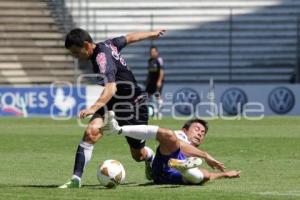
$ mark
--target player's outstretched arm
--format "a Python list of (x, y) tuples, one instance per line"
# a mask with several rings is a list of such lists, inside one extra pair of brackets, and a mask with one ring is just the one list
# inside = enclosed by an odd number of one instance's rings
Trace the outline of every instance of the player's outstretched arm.
[(219, 171), (224, 171), (225, 168), (223, 163), (218, 161), (211, 156), (206, 152), (199, 149), (185, 142), (181, 141), (180, 142), (180, 148), (183, 152), (185, 155), (194, 157), (198, 157), (203, 158), (206, 162), (211, 168), (221, 170)]
[(140, 32), (130, 33), (126, 35), (126, 39), (128, 45), (129, 44), (137, 42), (148, 39), (154, 40), (157, 39), (166, 33), (166, 30), (160, 29), (161, 30), (157, 30), (148, 32)]
[(239, 178), (241, 172), (237, 170), (233, 170), (224, 172), (210, 172), (206, 170), (201, 168), (202, 169), (200, 169), (204, 176), (204, 179), (202, 183), (213, 180), (217, 179), (226, 178)]
[(108, 83), (106, 84), (102, 93), (95, 103), (91, 107), (80, 111), (79, 116), (82, 119), (90, 115), (93, 115), (96, 111), (102, 107), (107, 104), (107, 103), (115, 94), (117, 90), (115, 81), (111, 83)]

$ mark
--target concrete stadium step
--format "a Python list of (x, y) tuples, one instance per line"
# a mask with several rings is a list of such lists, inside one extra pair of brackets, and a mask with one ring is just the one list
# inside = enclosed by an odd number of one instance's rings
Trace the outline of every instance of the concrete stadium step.
[(253, 68), (255, 69), (247, 68), (233, 68), (231, 72), (234, 74), (240, 74), (257, 75), (279, 75), (277, 74), (285, 75), (289, 75), (294, 72), (294, 68), (279, 68), (275, 69), (270, 66), (268, 70), (267, 66), (266, 68)]
[(70, 61), (70, 62), (74, 60), (73, 59), (71, 56), (61, 55), (41, 55), (37, 56), (33, 55), (0, 55), (0, 62), (15, 61), (20, 61), (18, 62), (27, 61), (38, 61), (53, 62)]
[(67, 50), (63, 48), (42, 48), (34, 47), (18, 48), (0, 47), (0, 54), (4, 55), (11, 54), (17, 54), (28, 55), (26, 54), (33, 55), (41, 55), (39, 54), (46, 55), (54, 55), (69, 54)]
[[(187, 47), (191, 45), (195, 46), (199, 45), (200, 46), (228, 46), (229, 44), (229, 38), (215, 38), (217, 39), (208, 38), (205, 40), (182, 40), (170, 39), (168, 35), (166, 35), (162, 40), (158, 40), (153, 43), (159, 48), (163, 46), (169, 47), (172, 48), (176, 48)], [(294, 45), (297, 43), (297, 39), (288, 37), (289, 38), (267, 38), (263, 39), (259, 38), (234, 38), (232, 39), (233, 45), (244, 45), (248, 46), (261, 44), (259, 45), (276, 45), (280, 46), (281, 44), (284, 45)], [(147, 50), (150, 46), (149, 42), (145, 42), (147, 43), (137, 43), (124, 49), (122, 52), (127, 52), (125, 51), (129, 48), (143, 48)]]
[(49, 17), (39, 17), (31, 16), (33, 17), (22, 16), (23, 17), (19, 16), (15, 17), (1, 17), (0, 20), (0, 24), (34, 24), (44, 24), (46, 23), (51, 24), (55, 24), (55, 20), (53, 18)]
[(9, 24), (0, 24), (0, 31), (13, 32), (49, 32), (56, 32), (60, 29), (59, 28), (57, 25), (53, 24), (28, 24), (24, 25), (20, 24), (21, 25)]
[[(161, 47), (159, 48), (162, 55), (165, 53), (174, 54), (197, 54), (204, 55), (212, 53), (221, 53), (228, 54), (229, 52), (229, 47), (224, 46), (214, 47), (190, 46), (192, 47), (180, 48), (181, 49), (173, 48), (171, 49), (167, 47)], [(278, 53), (283, 52), (288, 53), (297, 51), (296, 50), (296, 45), (292, 45), (294, 46), (269, 46), (271, 47), (265, 46), (261, 46), (258, 48), (254, 46), (249, 46), (248, 48), (245, 46), (233, 46), (232, 49), (232, 53), (237, 54), (237, 55), (242, 52), (253, 53), (258, 53), (256, 52), (265, 53)], [(126, 50), (126, 53), (135, 53), (139, 54), (140, 53), (140, 49), (130, 49)]]
[[(255, 66), (259, 66), (263, 68), (265, 66), (267, 66), (267, 68), (273, 68), (278, 69), (282, 68), (286, 69), (287, 67), (284, 66), (295, 66), (296, 64), (296, 59), (291, 60), (285, 59), (287, 60), (277, 60), (273, 61), (273, 62), (268, 60), (264, 61), (265, 60), (259, 60), (255, 62), (254, 63), (252, 59), (247, 61), (241, 60), (240, 61), (234, 60), (232, 61), (231, 66), (229, 60), (221, 60), (217, 61), (211, 60), (212, 61), (206, 60), (198, 60), (199, 64), (191, 62), (188, 63), (183, 61), (179, 62), (175, 61), (171, 61), (165, 62), (165, 70), (167, 70), (171, 69), (180, 71), (182, 69), (193, 70), (197, 71), (198, 70), (206, 69), (208, 67), (212, 70), (221, 68), (225, 69), (229, 69), (230, 67), (234, 68), (238, 67), (241, 70), (248, 67), (251, 69)], [(147, 68), (147, 63), (145, 62), (141, 62), (138, 64), (134, 63), (134, 65), (130, 64), (132, 62), (128, 61), (129, 65), (133, 70), (146, 70)], [(293, 67), (288, 67), (291, 68), (295, 68)], [(281, 65), (279, 64), (282, 63)]]
[(64, 34), (60, 31), (60, 27), (55, 18), (53, 18), (52, 13), (48, 6), (49, 1), (43, 0), (26, 0), (20, 1), (12, 0), (8, 1), (0, 0), (0, 84), (49, 84), (56, 80), (67, 81), (74, 82), (77, 71), (74, 66), (73, 59), (64, 47)]
[(10, 70), (0, 71), (0, 76), (17, 77), (28, 76), (26, 77), (43, 76), (73, 76), (75, 75), (75, 71), (70, 69), (62, 70), (42, 69), (38, 69), (40, 70)]
[[(259, 38), (262, 37), (266, 37), (266, 35), (275, 36), (288, 36), (292, 34), (296, 35), (295, 34), (297, 26), (297, 22), (282, 22), (287, 25), (282, 26), (278, 23), (274, 22), (271, 26), (269, 23), (246, 23), (249, 25), (241, 25), (241, 23), (236, 23), (232, 25), (231, 30), (228, 22), (222, 24), (218, 23), (216, 25), (212, 23), (208, 24), (180, 24), (182, 23), (167, 24), (159, 23), (151, 27), (149, 24), (133, 24), (121, 25), (115, 24), (105, 25), (101, 23), (95, 26), (98, 27), (89, 32), (98, 40), (106, 39), (108, 37), (113, 37), (127, 34), (127, 33), (139, 31), (147, 31), (150, 29), (158, 30), (162, 27), (167, 30), (164, 40), (169, 39), (179, 40), (180, 37), (184, 38), (184, 40), (189, 41), (187, 37), (198, 38), (205, 37), (208, 39), (216, 38), (215, 39), (229, 38), (230, 32), (236, 36), (237, 38), (233, 37), (233, 39), (236, 39), (240, 37), (247, 39), (246, 37), (251, 38), (255, 38), (256, 34)], [(88, 30), (89, 27), (83, 25), (82, 28)], [(211, 38), (208, 36), (212, 34), (214, 36)], [(252, 34), (252, 37), (248, 36)], [(265, 39), (271, 39), (270, 37)], [(256, 29), (254, 27), (257, 25)], [(287, 32), (285, 34), (284, 30)]]
[[(169, 30), (164, 39), (153, 42), (159, 47), (160, 54), (164, 57), (167, 75), (166, 80), (176, 76), (178, 82), (183, 80), (188, 82), (190, 77), (198, 81), (197, 76), (202, 76), (204, 72), (208, 76), (219, 71), (218, 81), (228, 81), (228, 76), (224, 74), (230, 65), (229, 61), (231, 57), (232, 71), (237, 74), (236, 78), (244, 74), (252, 78), (242, 77), (241, 81), (255, 81), (255, 75), (260, 82), (265, 77), (266, 82), (279, 81), (287, 82), (293, 72), (296, 61), (297, 43), (297, 17), (299, 13), (300, 1), (288, 0), (283, 1), (273, 0), (253, 0), (249, 1), (239, 0), (224, 0), (220, 1), (202, 0), (175, 1), (167, 0), (158, 1), (154, 0), (150, 2), (131, 0), (124, 2), (114, 0), (107, 2), (101, 2), (94, 0), (90, 0), (91, 4), (86, 9), (84, 4), (75, 3), (67, 0), (69, 6), (72, 6), (72, 13), (75, 20), (79, 22), (81, 27), (89, 29), (97, 40), (101, 40), (107, 37), (112, 37), (139, 30), (146, 31), (163, 27)], [(137, 79), (144, 81), (147, 73), (146, 68), (150, 42), (127, 47), (123, 53), (129, 64), (137, 75)], [(96, 17), (96, 21), (87, 21), (87, 17)], [(230, 24), (230, 7), (232, 12), (232, 24)], [(79, 6), (87, 11), (79, 13)], [(229, 35), (230, 27), (233, 32)], [(281, 74), (285, 78), (278, 78)], [(232, 43), (230, 47), (230, 35)], [(151, 14), (153, 18), (151, 23)]]
[[(161, 22), (157, 26), (165, 27), (168, 32), (171, 31), (183, 29), (184, 27), (189, 28), (193, 28), (198, 29), (198, 32), (205, 32), (214, 31), (229, 32), (229, 23), (227, 22), (212, 24), (203, 24), (199, 23), (191, 25), (184, 22), (177, 22), (171, 21), (167, 23)], [(270, 32), (287, 30), (285, 31), (294, 31), (297, 27), (297, 23), (292, 23), (283, 25), (276, 23), (272, 24), (264, 23), (258, 24), (260, 23), (249, 23), (245, 24), (241, 23), (235, 23), (232, 25), (232, 29), (234, 32), (245, 31), (265, 31)], [(115, 31), (120, 32), (127, 32), (133, 30), (148, 30), (150, 26), (149, 23), (141, 23), (139, 24), (134, 22), (121, 25), (117, 23), (106, 25), (102, 23), (96, 24), (97, 28), (93, 30), (93, 32), (102, 33), (109, 33), (106, 31), (113, 32)]]
[(16, 32), (0, 32), (0, 39), (61, 39), (61, 40), (63, 39), (63, 35), (61, 33), (55, 32), (50, 33), (46, 32), (29, 32), (25, 34), (24, 33)]
[(65, 76), (61, 77), (56, 76), (52, 77), (39, 77), (41, 76), (33, 77), (1, 77), (0, 75), (0, 84), (14, 84), (12, 85), (21, 84), (50, 84), (54, 82), (55, 81), (69, 81), (70, 83), (74, 82), (74, 77)]
[(290, 69), (272, 69), (270, 66), (270, 69), (257, 68), (255, 69), (245, 69), (243, 70), (234, 68), (231, 70), (227, 69), (229, 68), (221, 69), (214, 69), (208, 70), (210, 69), (202, 70), (181, 70), (175, 71), (165, 70), (166, 76), (168, 75), (177, 76), (187, 75), (188, 76), (193, 76), (196, 74), (200, 75), (219, 74), (227, 74), (231, 73), (235, 75), (247, 75), (251, 76), (255, 75), (278, 75), (279, 73), (282, 75), (288, 75), (292, 73), (293, 73), (294, 70), (292, 68)]
[[(100, 10), (93, 10), (91, 7), (88, 11), (83, 13), (75, 9), (72, 13), (75, 19), (81, 19), (83, 22), (87, 15), (90, 19), (96, 18), (97, 22), (97, 18), (102, 19), (98, 22), (108, 23), (115, 23), (119, 21), (119, 23), (129, 23), (134, 22), (135, 19), (137, 23), (150, 23), (152, 18), (153, 22), (158, 23), (166, 23), (171, 21), (178, 22), (197, 22), (206, 21), (209, 19), (212, 21), (216, 21), (217, 18), (219, 22), (220, 21), (228, 20), (230, 15), (230, 8), (220, 9), (206, 9), (202, 8), (196, 9), (183, 9), (159, 10), (161, 11), (154, 14), (152, 10), (146, 11), (137, 11), (133, 12), (130, 10), (122, 10), (114, 12), (111, 12), (111, 10), (106, 11)], [(298, 14), (298, 7), (294, 7), (287, 9), (278, 8), (277, 10), (269, 9), (261, 11), (256, 11), (255, 14), (245, 15), (241, 15), (243, 10), (239, 9), (238, 10), (234, 9), (232, 14), (234, 18), (239, 18), (240, 16), (247, 17), (255, 20), (257, 16), (262, 17), (267, 17), (268, 19), (272, 16), (277, 16), (281, 16), (285, 18), (290, 18)], [(253, 11), (250, 12), (245, 14), (253, 13)], [(278, 17), (274, 18), (277, 19), (281, 19)]]
[[(134, 23), (141, 24), (147, 24), (151, 23), (151, 15), (144, 15), (136, 16), (128, 14), (121, 16), (109, 15), (107, 16), (103, 15), (95, 16), (94, 14), (90, 16), (90, 19), (96, 17), (96, 21), (91, 23), (96, 23), (97, 25), (110, 24), (130, 24)], [(201, 10), (201, 15), (185, 15), (183, 14), (179, 15), (161, 16), (155, 15), (153, 18), (153, 23), (157, 24), (166, 23), (180, 23), (193, 24), (195, 23), (203, 25), (208, 22), (212, 22), (210, 21), (216, 18), (213, 16), (203, 14)], [(228, 22), (229, 14), (227, 15), (222, 15), (222, 16), (226, 17), (222, 19), (217, 21), (214, 21), (214, 24), (220, 24), (220, 25), (224, 24), (228, 25)], [(80, 19), (84, 21), (86, 15), (75, 15), (74, 18), (75, 20)], [(293, 17), (295, 15), (288, 15), (287, 20)], [(237, 21), (233, 22), (235, 23), (235, 24), (240, 22)], [(102, 14), (102, 11), (98, 11), (101, 12)], [(276, 21), (273, 22), (276, 23)], [(256, 22), (258, 21), (253, 21)], [(246, 25), (248, 24), (243, 24)]]
[[(294, 69), (293, 68), (287, 69), (278, 68), (280, 69), (273, 69), (271, 66), (270, 69), (265, 68), (265, 69), (261, 68), (249, 69), (242, 70), (235, 68), (234, 67), (231, 71), (227, 68), (221, 68), (217, 69), (217, 68), (212, 69), (208, 69), (208, 68), (204, 70), (203, 69), (199, 70), (184, 70), (184, 69), (176, 71), (174, 70), (165, 70), (166, 78), (169, 77), (180, 77), (184, 76), (188, 77), (197, 76), (206, 76), (218, 74), (219, 75), (227, 75), (231, 73), (233, 75), (246, 75), (251, 76), (276, 75), (276, 76), (280, 74), (281, 75), (285, 76), (286, 75), (291, 75), (291, 73), (295, 72), (293, 71)], [(147, 75), (147, 71), (143, 70), (145, 71), (133, 71), (135, 76)]]
[[(260, 76), (259, 76), (239, 75), (235, 75), (237, 76), (232, 76), (231, 80), (234, 81), (246, 82), (250, 82), (252, 81), (256, 83), (260, 81), (263, 82), (286, 82), (290, 79), (290, 75), (282, 75), (264, 76), (266, 75)], [(208, 80), (212, 77), (214, 78), (215, 82), (229, 81), (229, 75), (223, 75), (214, 74), (210, 75), (201, 76), (185, 77), (171, 77), (165, 80), (167, 82), (208, 82)]]
[[(201, 27), (194, 27), (194, 29), (183, 30), (179, 29), (175, 30), (169, 30), (167, 34), (164, 39), (172, 39), (174, 40), (182, 38), (191, 40), (197, 38), (197, 39), (206, 38), (211, 38), (209, 39), (216, 38), (218, 39), (223, 38), (229, 38), (229, 31), (223, 30), (221, 31), (201, 30)], [(273, 38), (285, 38), (292, 37), (296, 38), (297, 34), (296, 30), (292, 31), (284, 30), (285, 29), (278, 30), (274, 32), (273, 30), (262, 30), (258, 31), (254, 30), (248, 31), (233, 31), (231, 36), (235, 39), (239, 39), (246, 38), (244, 39), (259, 38), (257, 39), (264, 38), (268, 39)], [(103, 32), (98, 34), (102, 34), (105, 33), (108, 37), (118, 36), (126, 34), (130, 30), (123, 30), (119, 29), (117, 30), (106, 30), (108, 31), (103, 30)], [(139, 29), (136, 31), (146, 31), (146, 29)], [(154, 27), (154, 29), (160, 28), (158, 27)]]
[[(164, 57), (167, 57), (164, 59), (164, 63), (174, 61), (181, 61), (186, 62), (187, 60), (191, 62), (196, 61), (205, 61), (209, 62), (215, 60), (229, 60), (230, 55), (228, 54), (230, 53), (224, 54), (209, 54), (205, 55), (193, 54), (185, 54), (177, 55), (166, 53), (164, 54), (160, 54)], [(266, 53), (258, 55), (254, 54), (236, 54), (232, 56), (232, 59), (236, 61), (246, 61), (250, 60), (257, 59), (257, 61), (261, 61), (268, 60), (272, 59), (272, 62), (277, 62), (281, 60), (286, 61), (295, 59), (295, 55), (291, 55), (290, 53), (284, 54), (275, 54), (271, 52), (272, 53)], [(145, 54), (145, 56), (138, 56), (135, 54), (123, 54), (125, 59), (128, 60), (135, 62), (147, 62), (148, 59)]]
[(219, 8), (226, 7), (224, 8), (233, 7), (248, 7), (269, 6), (273, 6), (278, 4), (278, 1), (274, 0), (262, 1), (256, 0), (258, 1), (232, 1), (226, 0), (224, 1), (183, 1), (185, 2), (180, 1), (176, 1), (170, 2), (162, 1), (158, 4), (156, 4), (152, 2), (121, 2), (123, 3), (108, 2), (90, 1), (90, 2), (89, 6), (96, 9), (103, 9), (107, 8), (108, 9), (119, 8), (123, 9), (134, 8), (161, 8), (168, 9), (177, 7), (178, 8), (183, 8), (208, 7), (212, 8), (213, 7)]
[[(212, 67), (217, 66), (227, 68), (231, 65), (228, 58), (220, 59), (199, 59), (189, 60), (188, 64), (187, 61), (183, 59), (184, 60), (176, 60), (176, 58), (173, 59), (166, 60), (165, 59), (164, 64), (165, 69), (176, 69), (176, 70), (181, 68), (188, 67), (192, 70), (205, 68), (206, 66), (210, 66)], [(265, 58), (267, 59), (260, 59), (256, 60), (250, 59), (233, 59), (232, 62), (231, 66), (236, 67), (256, 66), (254, 65), (263, 66), (274, 66), (276, 69), (278, 65), (281, 66), (279, 67), (291, 65), (295, 65), (297, 62), (296, 58), (289, 59), (289, 58), (274, 59), (270, 58)], [(147, 67), (147, 61), (145, 60), (139, 60), (139, 61), (128, 59), (127, 62), (129, 66), (133, 69), (146, 69)], [(194, 63), (196, 64), (191, 64)]]
[[(203, 10), (202, 8), (196, 9), (171, 9), (167, 10), (161, 9), (150, 10), (146, 11), (142, 10), (134, 10), (134, 12), (131, 10), (114, 10), (108, 9), (110, 10), (101, 10), (101, 12), (93, 11), (84, 14), (78, 13), (73, 13), (75, 18), (82, 18), (85, 16), (101, 18), (110, 17), (120, 18), (123, 17), (141, 17), (150, 18), (151, 15), (153, 15), (154, 20), (159, 21), (160, 18), (167, 17), (175, 19), (182, 16), (188, 16), (192, 17), (193, 16), (201, 18), (202, 20), (209, 19), (213, 21), (222, 20), (229, 18), (230, 14), (230, 9), (231, 8), (227, 7), (219, 13), (218, 10), (209, 10), (202, 12)], [(297, 15), (297, 10), (292, 10), (289, 12), (276, 12), (272, 13), (271, 11), (264, 13), (262, 12), (255, 15), (246, 15), (250, 13), (255, 12), (255, 8), (245, 11), (241, 10), (232, 10), (233, 17), (237, 18), (241, 16), (246, 18), (244, 19), (257, 19), (257, 16), (264, 16), (268, 18), (273, 15), (276, 15), (275, 19), (281, 19), (276, 14), (280, 15), (284, 18), (281, 20), (285, 20), (289, 17), (293, 16), (293, 13)]]
[[(289, 82), (289, 81), (291, 77), (290, 75), (284, 75), (264, 76), (266, 75), (260, 76), (250, 76), (245, 75), (245, 76), (238, 75), (220, 74), (208, 74), (208, 75), (182, 76), (179, 77), (171, 76), (165, 79), (165, 83), (189, 83), (193, 82), (202, 83), (208, 83), (209, 79), (213, 77), (215, 82), (223, 83), (227, 82), (234, 83), (232, 82), (245, 83), (252, 83), (250, 82), (257, 83), (284, 83)], [(139, 82), (144, 82), (145, 80), (144, 76), (136, 76), (136, 80)]]
[(3, 47), (31, 47), (33, 46), (46, 48), (49, 47), (63, 47), (64, 49), (64, 41), (60, 39), (42, 39), (44, 38), (36, 39), (30, 39), (30, 38), (26, 40), (21, 38), (17, 39), (11, 40), (0, 40), (0, 46)]
[(13, 69), (11, 70), (17, 69), (21, 69), (25, 70), (30, 69), (42, 69), (40, 70), (49, 69), (63, 69), (61, 70), (68, 69), (74, 69), (75, 67), (74, 63), (73, 63), (69, 61), (62, 62), (64, 61), (58, 62), (54, 62), (56, 63), (50, 62), (16, 62), (6, 61), (4, 62), (0, 62), (0, 70), (8, 70)]
[[(119, 18), (121, 17), (128, 18), (136, 16), (142, 17), (146, 17), (150, 15), (154, 15), (154, 19), (159, 19), (167, 16), (175, 19), (183, 17), (186, 17), (194, 15), (196, 18), (200, 16), (229, 16), (230, 12), (230, 7), (187, 7), (189, 8), (184, 7), (167, 9), (159, 7), (157, 7), (153, 10), (154, 9), (138, 9), (131, 7), (127, 9), (118, 8), (114, 9), (112, 8), (104, 9), (100, 9), (89, 6), (87, 11), (82, 14), (76, 7), (72, 7), (72, 14), (76, 17), (82, 17), (86, 16), (93, 17), (91, 16), (100, 17), (110, 17), (108, 16)], [(285, 6), (283, 10), (282, 7), (270, 7), (269, 9), (256, 11), (256, 14), (261, 15), (271, 15), (275, 14), (280, 15), (285, 15), (298, 14), (298, 8), (294, 6)], [(231, 8), (233, 15), (242, 15), (252, 13), (256, 8), (251, 7), (245, 8), (247, 7), (237, 7), (235, 8)], [(131, 10), (134, 9), (134, 12)]]
[(18, 8), (29, 9), (36, 8), (43, 9), (47, 8), (47, 3), (42, 1), (17, 1), (11, 0), (9, 1), (0, 1), (0, 9)]
[(273, 82), (277, 83), (281, 81), (284, 82), (288, 82), (290, 80), (291, 76), (290, 74), (284, 75), (279, 74), (273, 75), (267, 75), (269, 76), (264, 75), (258, 76), (260, 75), (250, 76), (246, 74), (243, 75), (239, 74), (237, 75), (233, 75), (232, 78), (233, 81), (249, 81), (247, 82), (253, 81), (255, 83), (260, 81), (263, 82)]
[[(265, 73), (269, 72), (280, 73), (293, 73), (295, 70), (295, 64), (293, 63), (288, 64), (284, 63), (280, 66), (275, 66), (271, 64), (269, 65), (262, 63), (261, 64), (253, 65), (247, 65), (243, 66), (239, 65), (235, 65), (230, 68), (229, 65), (225, 65), (219, 66), (221, 65), (203, 66), (194, 66), (190, 67), (189, 65), (185, 66), (187, 65), (178, 66), (170, 68), (166, 68), (165, 71), (166, 73), (175, 74), (199, 74), (213, 72), (218, 72), (222, 73), (227, 71), (246, 73)], [(135, 75), (136, 74), (147, 74), (147, 69), (145, 66), (139, 68), (133, 67), (131, 68)]]
[(2, 10), (0, 6), (0, 16), (3, 17), (9, 17), (7, 16), (15, 17), (22, 16), (22, 17), (26, 16), (43, 17), (47, 17), (51, 16), (51, 12), (47, 9), (42, 9), (34, 10), (30, 9), (30, 10), (19, 9), (13, 8), (15, 9), (6, 9), (8, 8), (3, 9)]

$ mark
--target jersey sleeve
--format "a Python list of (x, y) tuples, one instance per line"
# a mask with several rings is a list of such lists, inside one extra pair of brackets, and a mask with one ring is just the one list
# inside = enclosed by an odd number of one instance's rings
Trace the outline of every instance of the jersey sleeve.
[(180, 130), (175, 130), (174, 132), (177, 138), (180, 140), (190, 144), (190, 140), (189, 142), (188, 138), (184, 132)]
[(127, 43), (126, 38), (125, 36), (120, 36), (122, 37), (118, 37), (114, 38), (111, 40), (113, 45), (117, 47), (118, 51), (120, 51), (125, 47)]
[(158, 56), (157, 61), (159, 64), (161, 69), (165, 68), (163, 67), (164, 65), (163, 58), (162, 57), (159, 57)]
[(96, 60), (96, 62), (99, 69), (100, 74), (103, 75), (104, 75), (103, 84), (106, 82), (110, 83), (116, 81), (116, 77), (117, 69), (116, 65), (111, 55), (111, 53), (107, 52), (101, 52), (97, 55)]

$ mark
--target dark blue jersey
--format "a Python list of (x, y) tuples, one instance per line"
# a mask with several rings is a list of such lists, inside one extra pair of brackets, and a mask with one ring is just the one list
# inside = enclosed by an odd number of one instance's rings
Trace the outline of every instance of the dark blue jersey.
[(130, 70), (120, 52), (126, 45), (126, 38), (123, 36), (107, 40), (104, 42), (97, 43), (91, 59), (93, 65), (93, 69), (94, 73), (100, 74), (99, 84), (103, 86), (107, 83), (115, 82), (117, 85), (117, 91), (115, 99), (126, 99), (122, 97), (131, 97), (126, 100), (128, 100), (132, 97), (135, 97), (141, 94), (141, 89), (138, 85), (131, 70)]
[(152, 85), (156, 86), (158, 80), (160, 75), (160, 70), (163, 69), (163, 61), (161, 57), (157, 57), (159, 58), (150, 58), (148, 61), (148, 79), (147, 77), (148, 82), (147, 85)]

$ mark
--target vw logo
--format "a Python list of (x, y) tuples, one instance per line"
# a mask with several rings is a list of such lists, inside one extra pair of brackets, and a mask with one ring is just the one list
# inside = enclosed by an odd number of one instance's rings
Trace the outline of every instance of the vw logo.
[(268, 98), (268, 102), (270, 107), (272, 111), (278, 114), (285, 114), (291, 111), (293, 108), (295, 104), (295, 98), (293, 92), (289, 89), (285, 87), (279, 87), (272, 90)]
[(246, 93), (242, 90), (238, 88), (231, 88), (227, 90), (226, 90), (221, 97), (222, 106), (225, 111), (228, 115), (236, 115), (241, 113), (242, 111), (243, 106), (248, 102)]
[(175, 93), (173, 97), (173, 104), (177, 104), (175, 106), (176, 111), (181, 114), (184, 115), (190, 115), (194, 112), (197, 105), (200, 101), (200, 97), (198, 93), (194, 90), (190, 88), (183, 88), (175, 92)]

